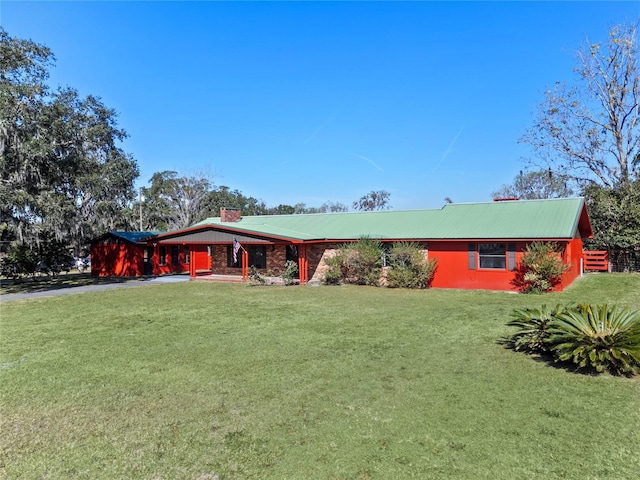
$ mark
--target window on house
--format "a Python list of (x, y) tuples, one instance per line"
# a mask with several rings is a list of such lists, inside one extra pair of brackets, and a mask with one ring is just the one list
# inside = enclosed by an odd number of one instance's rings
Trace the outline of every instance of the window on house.
[(162, 246), (159, 249), (159, 265), (166, 265), (166, 247)]
[(257, 268), (266, 268), (266, 246), (249, 246), (248, 250), (249, 260), (249, 266), (253, 266)]
[(479, 268), (484, 269), (506, 269), (506, 244), (502, 243), (488, 243), (484, 244), (479, 244), (478, 248)]
[[(248, 265), (258, 268), (266, 268), (266, 246), (262, 245), (250, 245), (243, 247), (247, 250), (248, 256)], [(227, 246), (227, 266), (231, 268), (241, 268), (242, 256), (242, 250), (238, 251), (237, 260), (238, 261), (234, 262), (233, 255), (233, 246)]]
[(190, 262), (190, 250), (189, 246), (184, 246), (183, 252), (184, 262), (185, 264), (189, 264)]
[(175, 265), (179, 264), (179, 246), (172, 246), (171, 249), (171, 262), (174, 266)]

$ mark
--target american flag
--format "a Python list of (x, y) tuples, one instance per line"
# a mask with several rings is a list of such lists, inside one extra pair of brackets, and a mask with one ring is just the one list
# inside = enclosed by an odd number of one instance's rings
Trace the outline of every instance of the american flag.
[(237, 255), (241, 247), (241, 245), (235, 238), (233, 241), (233, 257), (234, 263), (237, 263), (238, 262)]

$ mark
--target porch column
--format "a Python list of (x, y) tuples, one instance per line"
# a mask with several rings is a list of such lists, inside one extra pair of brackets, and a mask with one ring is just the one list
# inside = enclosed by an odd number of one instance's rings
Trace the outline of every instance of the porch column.
[(242, 249), (242, 254), (241, 261), (242, 269), (241, 267), (242, 273), (242, 280), (247, 282), (248, 278), (248, 266), (249, 260), (248, 255), (248, 251), (243, 248)]
[(306, 284), (308, 281), (308, 258), (307, 256), (308, 252), (307, 245), (301, 244), (297, 246), (298, 250), (298, 258), (299, 280), (300, 284)]
[(191, 279), (196, 277), (196, 249), (195, 251), (194, 245), (189, 245), (189, 271)]
[(152, 274), (155, 276), (159, 275), (159, 270), (158, 266), (159, 260), (159, 254), (158, 245), (157, 243), (153, 243), (153, 254), (151, 259), (152, 261)]

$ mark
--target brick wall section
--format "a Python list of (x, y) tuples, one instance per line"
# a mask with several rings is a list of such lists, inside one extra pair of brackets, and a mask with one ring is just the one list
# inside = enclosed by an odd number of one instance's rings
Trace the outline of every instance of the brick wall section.
[(239, 209), (221, 208), (220, 213), (220, 218), (221, 222), (238, 222), (241, 218), (241, 212)]
[[(228, 275), (242, 275), (241, 268), (227, 267), (227, 251), (228, 247), (225, 245), (213, 245), (211, 248), (211, 269), (213, 274)], [(275, 248), (270, 245), (266, 245), (266, 250), (267, 268), (258, 270), (262, 273), (266, 273), (269, 269), (277, 275), (283, 270), (286, 259), (286, 245), (275, 245)], [(242, 250), (237, 254), (242, 256)]]
[(232, 275), (241, 275), (242, 273), (240, 268), (231, 268), (227, 267), (227, 245), (212, 245), (211, 248), (211, 269), (213, 274)]
[(273, 251), (271, 246), (267, 245), (266, 250), (267, 266), (267, 270), (271, 270), (275, 275), (279, 275), (283, 271), (286, 260), (286, 245), (275, 245), (275, 249)]

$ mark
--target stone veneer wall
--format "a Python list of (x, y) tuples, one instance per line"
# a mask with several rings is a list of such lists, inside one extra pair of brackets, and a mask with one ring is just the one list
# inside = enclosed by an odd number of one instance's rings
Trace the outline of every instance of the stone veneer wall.
[(309, 277), (309, 281), (320, 281), (323, 279), (328, 267), (326, 263), (326, 259), (335, 256), (336, 252), (338, 251), (341, 244), (335, 243), (329, 243), (327, 244), (313, 244), (308, 246)]

